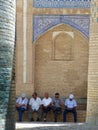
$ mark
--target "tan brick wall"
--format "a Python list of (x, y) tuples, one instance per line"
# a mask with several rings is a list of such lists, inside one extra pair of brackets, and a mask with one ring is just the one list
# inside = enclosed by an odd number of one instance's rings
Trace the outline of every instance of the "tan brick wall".
[[(51, 96), (53, 96), (55, 92), (60, 92), (61, 94), (61, 96), (65, 97), (69, 95), (70, 92), (73, 92), (77, 98), (86, 98), (87, 92), (87, 78), (88, 72), (87, 74), (88, 64), (88, 49), (89, 45), (88, 43), (88, 39), (82, 35), (81, 34), (81, 33), (69, 26), (65, 25), (61, 25), (56, 27), (47, 32), (36, 41), (35, 46), (35, 90), (40, 94), (38, 95), (43, 96), (46, 91), (50, 93)], [(63, 36), (59, 34), (59, 41), (56, 41), (55, 45), (54, 44), (53, 37), (53, 33), (56, 32), (56, 33), (60, 31), (61, 32), (63, 32)], [(69, 35), (67, 34), (66, 36), (66, 32), (70, 32), (73, 33), (73, 37), (70, 36), (70, 33)], [(59, 43), (61, 42), (64, 42), (63, 39), (63, 37), (66, 42), (63, 44)], [(70, 49), (70, 53), (66, 51), (70, 48), (67, 47), (71, 47)], [(58, 54), (53, 53), (56, 49)], [(66, 44), (68, 44), (68, 42), (72, 44), (70, 44), (66, 46)], [(57, 48), (56, 44), (58, 44), (58, 46)], [(69, 56), (71, 58), (66, 58)], [(56, 54), (56, 58), (55, 60), (55, 56)], [(65, 47), (65, 51), (64, 49)]]
[(98, 12), (97, 10), (98, 6), (98, 2), (97, 0), (93, 0), (91, 6), (92, 4), (91, 8), (92, 6), (91, 11), (92, 9), (91, 15), (90, 34), (90, 38), (89, 53), (89, 66), (88, 73), (89, 71), (88, 76), (88, 97), (87, 112), (87, 121), (89, 124), (93, 124), (98, 125)]
[[(33, 14), (42, 14), (40, 15), (48, 14), (52, 15), (53, 14), (59, 15), (66, 14), (80, 14), (85, 15), (90, 14), (90, 9), (67, 9), (63, 8), (63, 9), (59, 8), (61, 9), (37, 8), (33, 8), (33, 5), (32, 0), (26, 0), (24, 1), (27, 1), (26, 24), (26, 52), (27, 50), (26, 57), (26, 80), (25, 84), (23, 81), (24, 63), (23, 65), (24, 53), (24, 42), (23, 33), (24, 35), (23, 26), (23, 16), (24, 18), (23, 9), (24, 0), (19, 0), (17, 0), (17, 20), (16, 24), (17, 29), (16, 48), (16, 96), (20, 95), (23, 91), (24, 92), (26, 93), (29, 98), (35, 89), (41, 97), (45, 93), (43, 92), (48, 91), (52, 97), (56, 91), (60, 92), (61, 96), (64, 97), (68, 96), (69, 93), (72, 92), (75, 94), (76, 98), (86, 98), (87, 96), (87, 87), (88, 65), (88, 58), (89, 48), (88, 39), (81, 34), (81, 33), (74, 29), (70, 27), (65, 25), (60, 25), (62, 26), (55, 27), (49, 31), (48, 31), (42, 36), (34, 43), (32, 45), (33, 27), (33, 20)], [(87, 119), (90, 119), (91, 116), (96, 113), (94, 108), (94, 112), (90, 112), (91, 109), (92, 110), (92, 102), (96, 103), (98, 100), (94, 97), (96, 96), (98, 92), (95, 94), (96, 89), (94, 88), (88, 90), (88, 108)], [(73, 38), (64, 35), (60, 35), (60, 40), (56, 39), (53, 39), (53, 32), (64, 31), (62, 30), (67, 31), (65, 30), (73, 32), (74, 36)], [(66, 50), (62, 49), (65, 38), (67, 40), (69, 44), (65, 45), (68, 49)], [(97, 30), (96, 25), (94, 29), (92, 25), (91, 31), (92, 29)], [(89, 88), (91, 88), (90, 85), (91, 85), (90, 80), (89, 82)], [(62, 46), (60, 46), (59, 42), (62, 42)], [(60, 48), (61, 52), (59, 54), (58, 50)], [(95, 39), (94, 35), (96, 34), (94, 33), (92, 38)], [(97, 73), (95, 69), (94, 74)], [(93, 77), (89, 77), (89, 80), (92, 78)], [(88, 73), (93, 73), (93, 71), (92, 71)], [(93, 45), (90, 47), (93, 48)], [(70, 43), (69, 41), (71, 41), (71, 45)], [(98, 108), (97, 104), (96, 107)]]
[[(49, 59), (50, 68), (46, 71), (45, 70), (46, 75), (44, 75), (43, 80), (39, 82), (40, 78), (38, 78), (41, 76), (39, 72), (43, 70), (39, 70), (38, 66), (42, 61), (38, 63), (37, 64), (38, 58), (38, 54), (36, 58), (35, 55), (35, 47), (36, 43), (32, 44), (32, 36), (33, 32), (32, 22), (33, 14), (81, 14), (85, 15), (90, 14), (90, 10), (88, 9), (61, 9), (41, 9), (33, 8), (33, 5), (32, 0), (27, 0), (27, 6), (26, 19), (27, 17), (26, 24), (26, 31), (27, 35), (26, 40), (26, 52), (27, 50), (26, 59), (26, 83), (23, 82), (23, 78), (24, 66), (23, 62), (24, 56), (24, 44), (23, 33), (24, 35), (23, 28), (23, 16), (24, 18), (23, 10), (24, 0), (17, 0), (17, 44), (16, 48), (17, 52), (16, 57), (16, 96), (20, 95), (22, 91), (23, 92), (26, 92), (28, 96), (32, 96), (31, 95), (34, 90), (38, 90), (38, 87), (42, 87), (40, 95), (42, 96), (44, 92), (48, 90), (49, 89), (45, 89), (47, 84), (49, 86), (46, 88), (51, 87), (50, 93), (53, 94), (54, 89), (55, 87), (55, 91), (59, 91), (61, 86), (63, 87), (61, 95), (62, 93), (63, 95), (62, 96), (68, 95), (70, 91), (74, 92), (77, 98), (78, 97), (86, 97), (87, 87), (87, 80), (86, 82), (87, 76), (87, 69), (88, 49), (88, 40), (75, 30), (74, 33), (80, 37), (75, 39), (74, 40), (74, 47), (72, 44), (72, 53), (68, 56), (72, 58), (71, 61), (55, 61), (50, 59)], [(40, 43), (43, 38), (45, 38), (44, 44), (40, 46), (44, 49), (48, 47), (52, 47), (52, 45), (48, 44), (48, 43), (52, 42), (52, 40), (48, 41), (47, 44), (45, 45), (44, 45), (48, 38), (49, 40), (52, 32), (53, 30), (45, 34), (42, 39), (42, 36), (40, 39)], [(49, 85), (47, 83), (49, 82), (49, 78), (48, 76), (51, 76), (51, 72), (50, 75), (48, 73), (51, 70), (51, 67), (53, 72), (53, 77), (51, 77)], [(59, 56), (59, 52), (55, 55), (54, 55), (50, 53), (51, 54), (49, 54), (51, 58), (55, 58)], [(58, 75), (54, 72), (57, 71), (57, 67), (60, 67)], [(62, 30), (63, 26), (55, 29), (58, 31)], [(65, 55), (67, 59), (68, 58), (66, 55), (71, 52), (70, 51), (65, 54), (62, 53), (64, 58)], [(36, 48), (39, 52), (36, 53), (40, 53), (40, 47), (37, 47), (39, 48)], [(84, 40), (84, 43), (81, 43), (82, 41), (81, 42), (82, 36)], [(75, 51), (75, 57), (73, 57), (74, 50)], [(37, 72), (34, 70), (38, 68)], [(76, 64), (74, 60), (78, 61), (77, 62)], [(58, 43), (61, 41), (55, 41)], [(46, 83), (40, 83), (44, 81)], [(35, 58), (36, 60), (36, 66), (35, 63)], [(83, 59), (85, 60), (79, 60), (81, 59), (79, 58)], [(50, 62), (51, 60), (54, 63)], [(40, 44), (37, 43), (39, 46)], [(78, 52), (79, 54), (79, 56), (78, 57)], [(58, 45), (59, 45), (60, 44), (55, 44)], [(81, 54), (79, 51), (80, 50)], [(78, 67), (78, 72), (77, 70)], [(57, 76), (56, 78), (54, 77)]]

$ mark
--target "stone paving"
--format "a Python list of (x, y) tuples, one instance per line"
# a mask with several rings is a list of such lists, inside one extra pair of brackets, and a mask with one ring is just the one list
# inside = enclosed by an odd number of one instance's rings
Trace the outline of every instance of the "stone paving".
[(93, 126), (95, 125), (89, 125), (85, 123), (55, 123), (47, 122), (49, 123), (45, 122), (47, 123), (41, 122), (42, 123), (38, 122), (39, 123), (35, 122), (31, 123), (33, 122), (30, 123), (24, 122), (22, 123), (16, 123), (16, 130), (98, 130), (98, 126), (97, 125)]

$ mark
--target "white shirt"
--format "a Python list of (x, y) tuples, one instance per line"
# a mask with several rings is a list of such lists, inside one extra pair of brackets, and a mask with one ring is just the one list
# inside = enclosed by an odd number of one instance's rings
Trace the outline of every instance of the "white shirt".
[(39, 108), (41, 104), (41, 99), (38, 97), (35, 99), (32, 97), (29, 102), (29, 106), (30, 104), (32, 109), (37, 111)]
[(66, 99), (65, 102), (65, 106), (67, 106), (67, 108), (73, 108), (77, 106), (76, 100), (74, 99), (70, 101), (70, 99)]
[(25, 97), (23, 100), (22, 97), (18, 97), (18, 100), (17, 98), (16, 103), (21, 104), (19, 105), (24, 104), (25, 104), (25, 106), (21, 106), (26, 109), (27, 107), (28, 101), (29, 100)]
[(47, 106), (51, 104), (49, 103), (52, 103), (52, 98), (48, 97), (49, 98), (43, 98), (42, 100), (42, 104), (43, 106)]

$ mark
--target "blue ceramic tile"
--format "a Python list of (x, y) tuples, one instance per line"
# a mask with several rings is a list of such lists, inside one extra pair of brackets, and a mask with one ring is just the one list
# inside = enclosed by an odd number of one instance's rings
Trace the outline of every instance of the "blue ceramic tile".
[(37, 39), (38, 37), (51, 28), (57, 25), (62, 24), (62, 23), (67, 24), (78, 30), (82, 33), (87, 37), (89, 37), (89, 32), (90, 16), (88, 15), (85, 16), (81, 15), (35, 15), (33, 18), (34, 21), (33, 22), (34, 25), (32, 26), (34, 27), (33, 32), (33, 41)]
[(34, 3), (33, 4), (35, 8), (90, 8), (90, 4), (91, 0), (34, 0)]

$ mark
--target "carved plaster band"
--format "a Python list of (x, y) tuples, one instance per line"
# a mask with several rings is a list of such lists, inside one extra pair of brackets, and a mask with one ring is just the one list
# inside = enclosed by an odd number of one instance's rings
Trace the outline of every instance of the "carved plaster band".
[(27, 65), (27, 44), (26, 46), (27, 42), (26, 36), (27, 30), (26, 32), (27, 28), (27, 0), (23, 0), (23, 83), (26, 83), (27, 70), (26, 66), (27, 68), (26, 63)]
[(58, 35), (62, 33), (63, 33), (67, 34), (73, 38), (74, 38), (74, 33), (73, 32), (61, 31), (56, 31), (58, 32), (53, 32), (53, 39)]

